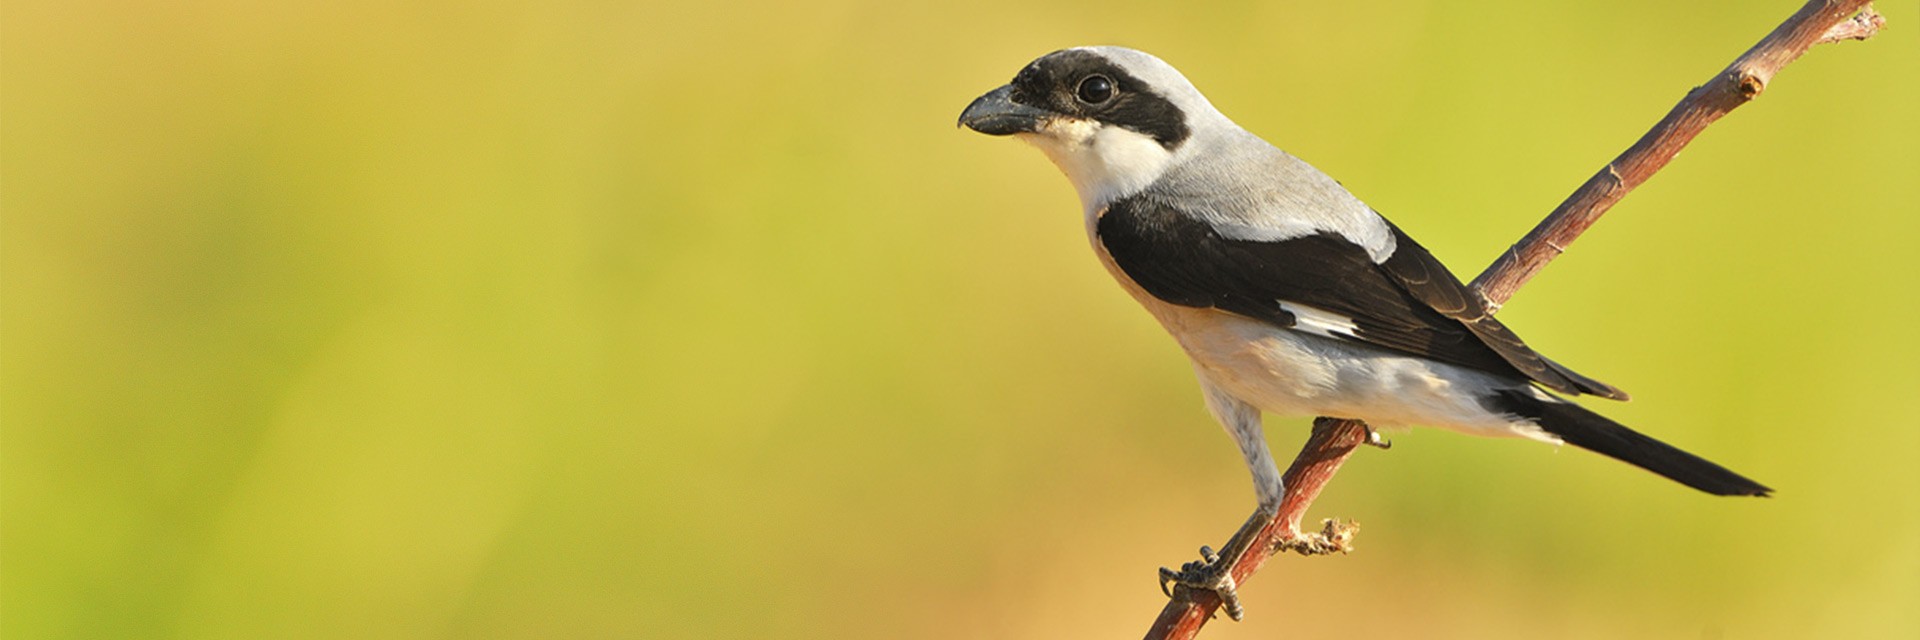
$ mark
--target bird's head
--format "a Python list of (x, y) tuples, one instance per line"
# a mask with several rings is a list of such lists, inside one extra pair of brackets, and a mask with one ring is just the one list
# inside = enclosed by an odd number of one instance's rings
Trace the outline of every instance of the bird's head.
[(1196, 133), (1231, 125), (1176, 69), (1150, 54), (1120, 47), (1083, 47), (1052, 52), (1029, 63), (1010, 82), (975, 99), (960, 116), (958, 124), (993, 136), (1015, 135), (1041, 148), (1074, 184), (1087, 207), (1096, 207), (1136, 192), (1153, 182), (1190, 151)]

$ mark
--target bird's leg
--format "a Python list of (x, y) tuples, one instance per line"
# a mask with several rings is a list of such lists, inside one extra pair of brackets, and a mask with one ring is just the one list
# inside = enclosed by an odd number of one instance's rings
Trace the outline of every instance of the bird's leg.
[(1262, 504), (1228, 541), (1219, 554), (1206, 545), (1200, 548), (1201, 560), (1186, 562), (1178, 572), (1164, 567), (1159, 569), (1161, 588), (1169, 597), (1173, 597), (1173, 586), (1212, 591), (1218, 595), (1228, 616), (1237, 622), (1243, 618), (1244, 610), (1239, 600), (1232, 571), (1243, 556), (1252, 551), (1254, 541), (1278, 514), (1278, 505)]
[[(1257, 538), (1278, 515), (1284, 496), (1284, 481), (1266, 445), (1262, 430), (1260, 412), (1252, 405), (1240, 400), (1213, 383), (1206, 372), (1196, 368), (1208, 409), (1219, 421), (1236, 443), (1251, 474), (1259, 506), (1251, 517), (1227, 542), (1221, 553), (1217, 554), (1209, 547), (1201, 547), (1201, 560), (1186, 563), (1178, 572), (1162, 567), (1160, 573), (1162, 590), (1172, 596), (1169, 584), (1212, 591), (1218, 594), (1229, 617), (1237, 621), (1243, 618), (1243, 610), (1237, 596), (1232, 570), (1252, 549)], [(1272, 554), (1270, 549), (1260, 549), (1260, 553)]]

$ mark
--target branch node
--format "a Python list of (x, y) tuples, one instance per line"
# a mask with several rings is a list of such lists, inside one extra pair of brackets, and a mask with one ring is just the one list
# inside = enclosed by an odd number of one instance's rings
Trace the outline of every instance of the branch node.
[(1627, 184), (1627, 177), (1620, 169), (1619, 165), (1620, 159), (1616, 159), (1607, 163), (1603, 168), (1605, 179), (1600, 196), (1611, 197), (1616, 193), (1623, 193), (1637, 186), (1637, 184), (1631, 185)]
[(1766, 88), (1766, 79), (1751, 70), (1741, 69), (1733, 73), (1737, 89), (1743, 99), (1750, 100), (1760, 94)]

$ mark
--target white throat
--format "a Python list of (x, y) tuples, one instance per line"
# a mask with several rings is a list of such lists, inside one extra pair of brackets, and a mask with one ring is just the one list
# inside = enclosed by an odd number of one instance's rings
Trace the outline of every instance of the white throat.
[(1120, 127), (1082, 119), (1057, 119), (1037, 133), (1018, 135), (1023, 139), (1041, 149), (1067, 177), (1080, 195), (1084, 207), (1090, 211), (1140, 191), (1161, 177), (1175, 156), (1151, 136)]

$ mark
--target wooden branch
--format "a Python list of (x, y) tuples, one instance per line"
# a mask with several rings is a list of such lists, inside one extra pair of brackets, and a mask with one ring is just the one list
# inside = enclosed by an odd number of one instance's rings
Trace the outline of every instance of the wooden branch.
[[(1490, 313), (1500, 308), (1512, 295), (1625, 195), (1654, 175), (1711, 122), (1757, 96), (1780, 70), (1816, 44), (1872, 37), (1884, 24), (1884, 18), (1873, 11), (1868, 0), (1812, 0), (1716, 76), (1694, 89), (1644, 136), (1588, 180), (1531, 231), (1471, 283), (1484, 298)], [(1233, 584), (1243, 585), (1275, 552), (1290, 550), (1309, 555), (1348, 551), (1354, 526), (1328, 520), (1320, 532), (1309, 534), (1299, 530), (1305, 512), (1351, 453), (1368, 439), (1368, 430), (1362, 421), (1316, 418), (1310, 438), (1284, 476), (1285, 494), (1281, 508), (1266, 523), (1249, 522), (1247, 527), (1260, 526), (1249, 549), (1231, 568)], [(1179, 586), (1145, 637), (1149, 640), (1193, 638), (1222, 604), (1216, 593)]]
[(1812, 0), (1713, 78), (1693, 90), (1637, 142), (1580, 186), (1573, 194), (1471, 284), (1480, 291), (1490, 311), (1495, 311), (1620, 199), (1660, 170), (1701, 131), (1725, 114), (1760, 95), (1778, 71), (1818, 43), (1870, 37), (1885, 21), (1862, 0)]
[[(1304, 534), (1298, 529), (1305, 512), (1337, 470), (1356, 449), (1367, 441), (1367, 427), (1360, 421), (1317, 418), (1311, 436), (1284, 476), (1285, 485), (1282, 506), (1277, 515), (1264, 524), (1255, 537), (1250, 549), (1231, 569), (1234, 583), (1241, 584), (1264, 565), (1275, 552), (1290, 549), (1309, 555), (1347, 551), (1356, 526), (1328, 520), (1318, 534)], [(1183, 585), (1175, 587), (1173, 595), (1146, 635), (1147, 640), (1192, 638), (1222, 604), (1217, 594), (1211, 591), (1191, 589)]]

